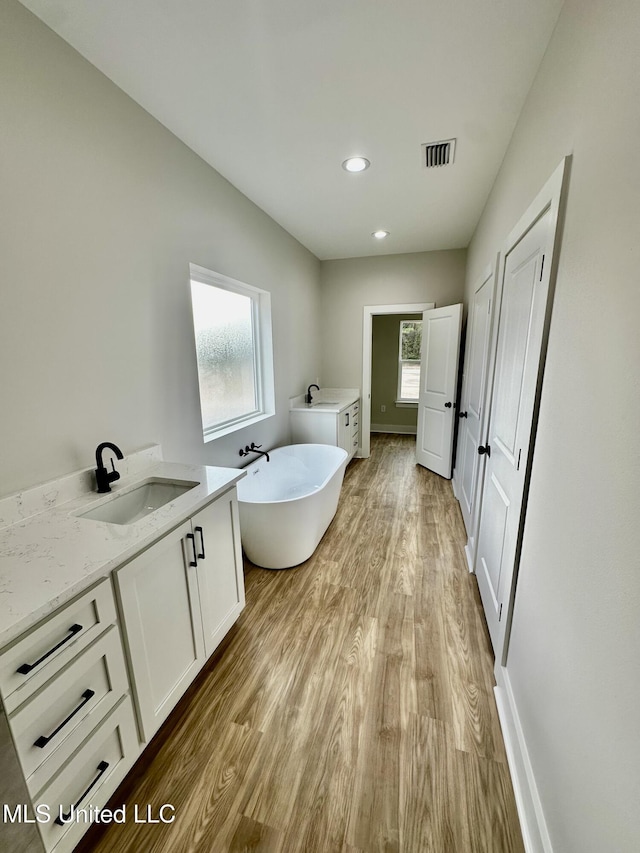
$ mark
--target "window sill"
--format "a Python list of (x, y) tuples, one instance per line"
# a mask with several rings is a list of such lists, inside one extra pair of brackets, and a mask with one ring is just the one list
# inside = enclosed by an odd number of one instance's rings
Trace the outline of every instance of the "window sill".
[(203, 434), (203, 438), (204, 444), (255, 424), (261, 421), (274, 416), (275, 412), (261, 412), (249, 417), (220, 427)]
[(395, 403), (396, 407), (401, 408), (418, 408), (418, 402), (416, 401), (396, 400)]

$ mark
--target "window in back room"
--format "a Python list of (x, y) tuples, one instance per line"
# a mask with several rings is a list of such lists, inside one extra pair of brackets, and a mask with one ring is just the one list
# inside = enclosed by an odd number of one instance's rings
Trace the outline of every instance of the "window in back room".
[(420, 360), (422, 329), (422, 320), (404, 320), (400, 321), (399, 340), (397, 403), (418, 403), (420, 376)]

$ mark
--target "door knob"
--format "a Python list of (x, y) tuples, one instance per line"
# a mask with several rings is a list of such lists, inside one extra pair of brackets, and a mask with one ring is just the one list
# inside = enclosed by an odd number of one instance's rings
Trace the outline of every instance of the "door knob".
[(447, 402), (444, 404), (445, 408), (450, 408), (452, 407), (452, 403), (451, 402)]
[(489, 444), (485, 446), (479, 446), (478, 449), (478, 454), (480, 455), (484, 455), (486, 454), (489, 458), (491, 454), (491, 453)]
[(465, 412), (460, 411), (459, 413), (458, 411), (458, 417), (461, 418), (467, 418), (467, 414), (466, 410)]

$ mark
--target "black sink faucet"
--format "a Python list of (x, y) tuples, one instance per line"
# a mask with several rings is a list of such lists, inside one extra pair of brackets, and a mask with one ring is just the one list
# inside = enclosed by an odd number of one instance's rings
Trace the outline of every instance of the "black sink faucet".
[(240, 448), (239, 455), (242, 457), (249, 455), (249, 453), (256, 453), (265, 456), (267, 462), (271, 461), (269, 455), (266, 451), (261, 450), (262, 445), (256, 445), (253, 441), (250, 446), (248, 444), (244, 449)]
[(307, 392), (305, 396), (305, 403), (308, 405), (312, 404), (311, 403), (313, 398), (311, 393), (311, 389), (316, 388), (317, 390), (321, 390), (317, 384), (313, 384), (308, 387)]
[(105, 449), (111, 449), (120, 461), (124, 458), (122, 451), (114, 444), (110, 442), (103, 442), (96, 448), (96, 463), (97, 467), (95, 472), (97, 488), (97, 493), (106, 493), (111, 491), (110, 483), (120, 478), (120, 474), (116, 471), (112, 459), (112, 470), (110, 473), (104, 465), (102, 458), (102, 454)]

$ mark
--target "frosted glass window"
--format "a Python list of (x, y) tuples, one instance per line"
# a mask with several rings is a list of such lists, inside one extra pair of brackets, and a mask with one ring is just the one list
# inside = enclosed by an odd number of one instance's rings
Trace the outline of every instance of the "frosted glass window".
[[(201, 269), (200, 280), (191, 278), (191, 293), (202, 420), (204, 439), (209, 440), (272, 413), (263, 402), (272, 396), (272, 368), (269, 387), (265, 396), (264, 385), (269, 382), (269, 371), (264, 369), (268, 361), (261, 349), (261, 324), (269, 323), (268, 336), (270, 342), (270, 315), (268, 311), (268, 293)], [(260, 295), (267, 296), (266, 303)]]

